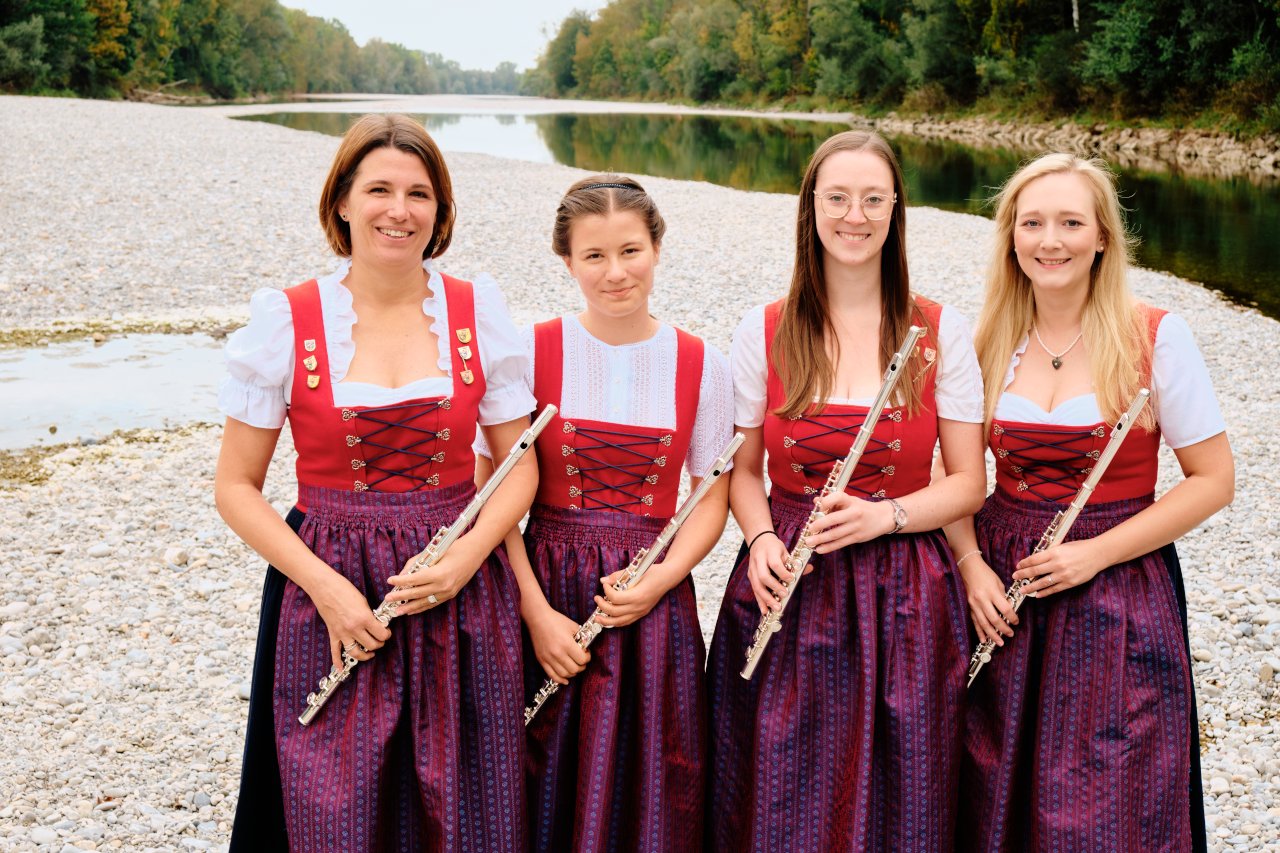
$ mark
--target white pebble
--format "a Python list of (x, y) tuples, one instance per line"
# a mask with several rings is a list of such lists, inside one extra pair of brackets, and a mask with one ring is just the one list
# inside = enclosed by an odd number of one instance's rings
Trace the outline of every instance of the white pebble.
[(58, 838), (57, 832), (52, 829), (45, 827), (37, 827), (30, 832), (30, 839), (33, 843), (42, 845), (55, 843)]

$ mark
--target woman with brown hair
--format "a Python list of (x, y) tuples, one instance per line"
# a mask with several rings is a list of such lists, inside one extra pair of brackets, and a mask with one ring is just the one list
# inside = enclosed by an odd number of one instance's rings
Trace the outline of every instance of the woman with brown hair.
[[(690, 851), (700, 849), (705, 783), (705, 653), (690, 572), (718, 541), (727, 515), (727, 477), (715, 484), (680, 528), (668, 550), (631, 589), (616, 588), (639, 549), (648, 548), (675, 512), (683, 468), (696, 488), (731, 437), (733, 399), (726, 357), (699, 339), (653, 317), (648, 309), (666, 226), (652, 197), (634, 179), (606, 173), (582, 179), (569, 188), (558, 205), (551, 246), (583, 293), (583, 311), (536, 324), (523, 335), (531, 363), (527, 381), (541, 407), (553, 403), (561, 410), (539, 439), (540, 486), (523, 538), (514, 530), (507, 548), (521, 588), (521, 607), (527, 635), (525, 666), (527, 695), (532, 697), (549, 677), (562, 686), (529, 723), (528, 789), (531, 849), (538, 851)], [(604, 631), (585, 652), (574, 640), (576, 629), (599, 606)]]
[[(254, 851), (516, 850), (524, 846), (518, 587), (499, 542), (526, 509), (536, 488), (536, 465), (522, 458), (473, 524), (432, 567), (409, 575), (403, 571), (441, 527), (453, 522), (475, 491), (472, 438), (478, 423), (501, 460), (526, 426), (534, 401), (522, 382), (527, 361), (499, 290), (490, 278), (467, 282), (440, 274), (431, 263), (449, 246), (455, 214), (450, 178), (440, 152), (421, 126), (403, 115), (369, 115), (355, 122), (342, 141), (325, 184), (318, 213), (331, 247), (344, 261), (335, 272), (284, 291), (259, 290), (251, 301), (251, 321), (226, 344), (229, 374), (218, 397), (227, 420), (216, 477), (216, 505), (229, 526), (271, 564), (265, 585), (241, 791), (231, 847)], [(262, 484), (286, 418), (297, 450), (298, 503), (285, 522), (262, 496)], [(297, 721), (308, 694), (344, 653), (364, 662), (308, 727)], [(385, 597), (402, 603), (388, 631), (371, 611)]]
[[(967, 638), (963, 588), (939, 528), (980, 506), (985, 484), (980, 433), (982, 390), (966, 323), (956, 312), (911, 293), (905, 245), (905, 187), (893, 150), (876, 134), (849, 130), (829, 139), (815, 152), (803, 179), (798, 207), (796, 261), (787, 298), (749, 311), (735, 334), (731, 352), (737, 429), (748, 435), (731, 480), (730, 504), (746, 540), (722, 604), (708, 669), (712, 717), (708, 846), (719, 850), (939, 851), (952, 849)], [(846, 492), (825, 498), (808, 542), (817, 551), (751, 681), (738, 675), (762, 612), (778, 606), (788, 558), (834, 463), (847, 455), (860, 424), (871, 415), (876, 427)], [(889, 360), (913, 323), (926, 329), (885, 412), (868, 412)], [(939, 441), (949, 475), (930, 485), (930, 464)], [(765, 491), (766, 460), (772, 491)]]
[[(1178, 851), (1205, 848), (1198, 747), (1181, 572), (1172, 542), (1231, 501), (1235, 483), (1232, 455), (1208, 372), (1184, 319), (1136, 302), (1127, 285), (1130, 245), (1112, 176), (1102, 162), (1055, 152), (1019, 168), (996, 196), (996, 239), (975, 343), (985, 382), (984, 415), (996, 464), (996, 488), (974, 520), (966, 518), (947, 529), (964, 577), (978, 641), (992, 640), (998, 647), (973, 684), (966, 724), (958, 846), (966, 850)], [(1100, 480), (1063, 544), (1031, 555), (1049, 522), (1074, 498), (1118, 420), (1142, 386), (1153, 396)], [(1173, 448), (1186, 478), (1154, 502), (1160, 437)], [(1005, 599), (1005, 590), (1015, 579), (1032, 580), (1019, 616)]]

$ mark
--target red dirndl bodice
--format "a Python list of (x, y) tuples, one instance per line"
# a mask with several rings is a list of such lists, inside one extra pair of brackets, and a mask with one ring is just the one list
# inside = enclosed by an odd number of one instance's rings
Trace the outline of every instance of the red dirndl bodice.
[[(846, 490), (857, 497), (902, 497), (928, 485), (933, 454), (938, 437), (935, 395), (937, 354), (936, 331), (939, 327), (942, 305), (917, 297), (915, 306), (928, 320), (927, 330), (918, 343), (928, 365), (925, 374), (914, 381), (921, 382), (919, 411), (911, 417), (904, 406), (889, 406), (883, 411)], [(795, 419), (783, 418), (774, 413), (786, 397), (781, 379), (773, 369), (768, 372), (766, 406), (763, 433), (768, 459), (768, 474), (774, 486), (797, 495), (815, 495), (821, 490), (835, 462), (846, 457), (869, 409), (865, 405), (828, 404), (819, 412), (814, 405), (803, 415)], [(781, 300), (765, 307), (766, 362), (772, 365), (772, 346), (781, 311)]]
[(335, 407), (317, 281), (313, 280), (286, 290), (293, 317), (295, 344), (295, 367), (288, 416), (298, 455), (296, 469), (300, 485), (355, 491), (405, 492), (444, 487), (472, 480), (475, 466), (472, 444), (486, 384), (479, 356), (480, 342), (476, 337), (474, 297), (471, 283), (443, 276), (449, 319), (448, 338), (442, 337), (438, 345), (450, 348), (453, 388), (451, 395), (410, 400), (383, 406)]
[[(536, 503), (568, 509), (603, 510), (664, 517), (674, 515), (682, 467), (692, 439), (703, 366), (704, 349), (702, 340), (677, 328), (676, 428), (669, 430), (555, 416), (537, 440), (540, 481)], [(535, 396), (540, 408), (550, 404), (560, 407), (563, 377), (563, 322), (558, 318), (535, 325)]]
[[(1073, 426), (993, 420), (989, 434), (989, 445), (996, 459), (996, 486), (1008, 497), (1029, 501), (1068, 502), (1076, 495), (1110, 438), (1112, 427), (1102, 422), (1085, 426)], [(1159, 431), (1134, 430), (1125, 438), (1090, 499), (1091, 504), (1140, 498), (1154, 493), (1158, 469)], [(1144, 305), (1140, 307), (1146, 317), (1152, 344), (1165, 311)], [(1143, 367), (1143, 375), (1150, 377), (1150, 364)]]

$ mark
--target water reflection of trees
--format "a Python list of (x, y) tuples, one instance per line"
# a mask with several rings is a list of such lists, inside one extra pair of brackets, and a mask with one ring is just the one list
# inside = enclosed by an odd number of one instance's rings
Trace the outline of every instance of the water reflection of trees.
[[(1139, 240), (1135, 253), (1138, 264), (1156, 269), (1171, 270), (1181, 277), (1206, 283), (1227, 293), (1237, 301), (1255, 304), (1271, 316), (1280, 316), (1280, 269), (1271, 235), (1280, 234), (1280, 186), (1255, 183), (1246, 178), (1214, 179), (1124, 168), (1112, 163), (1118, 170), (1118, 181), (1130, 228)], [(895, 136), (891, 140), (903, 164), (910, 203), (988, 216), (994, 212), (989, 203), (997, 188), (1024, 162), (1040, 152), (971, 147), (947, 141)]]
[[(342, 136), (352, 124), (364, 114), (358, 113), (289, 112), (244, 116), (243, 119), (280, 125), (293, 129), (320, 133), (335, 136)], [(437, 129), (459, 124), (465, 116), (457, 114), (422, 114), (413, 116), (417, 120), (430, 132)]]
[(531, 116), (543, 141), (558, 162), (590, 170), (612, 170), (715, 183), (748, 190), (789, 193), (796, 191), (808, 160), (814, 149), (829, 135), (849, 128), (845, 125), (814, 122), (707, 116), (562, 114)]

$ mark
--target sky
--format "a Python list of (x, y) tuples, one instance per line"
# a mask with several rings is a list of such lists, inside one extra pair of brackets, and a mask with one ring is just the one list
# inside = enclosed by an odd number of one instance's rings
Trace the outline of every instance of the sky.
[(505, 61), (514, 62), (521, 70), (530, 68), (563, 19), (574, 9), (593, 12), (606, 5), (605, 0), (281, 0), (282, 5), (303, 10), (314, 16), (341, 21), (360, 46), (372, 38), (399, 43), (409, 48), (441, 54), (464, 68), (490, 70)]

